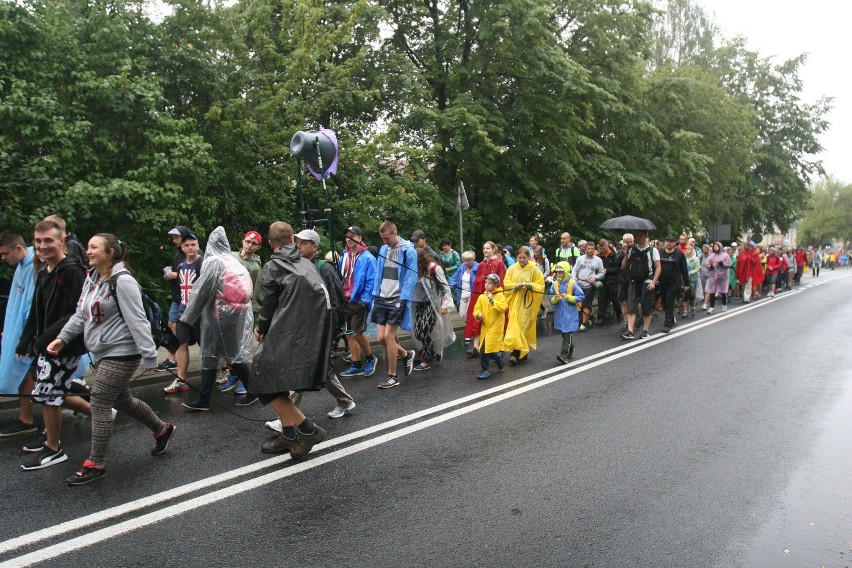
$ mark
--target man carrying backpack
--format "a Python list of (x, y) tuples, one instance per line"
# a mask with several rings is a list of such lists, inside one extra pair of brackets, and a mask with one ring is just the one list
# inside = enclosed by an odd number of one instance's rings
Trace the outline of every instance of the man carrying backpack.
[(664, 250), (659, 253), (661, 270), (659, 277), (660, 292), (664, 302), (665, 314), (663, 333), (668, 333), (675, 324), (674, 311), (679, 290), (687, 291), (689, 287), (689, 273), (685, 255), (676, 247), (677, 239), (674, 235), (670, 235), (665, 238)]
[(635, 338), (634, 332), (636, 320), (636, 315), (640, 308), (643, 316), (643, 330), (639, 338), (648, 338), (656, 287), (661, 273), (660, 255), (658, 250), (650, 245), (646, 231), (640, 230), (635, 234), (636, 244), (629, 249), (623, 261), (622, 270), (626, 275), (628, 282), (628, 298), (627, 317), (628, 329), (620, 336), (627, 341)]

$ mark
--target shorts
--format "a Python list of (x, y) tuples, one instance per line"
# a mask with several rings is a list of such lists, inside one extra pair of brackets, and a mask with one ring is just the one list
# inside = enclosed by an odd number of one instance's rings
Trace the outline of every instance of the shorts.
[(176, 323), (175, 335), (180, 344), (185, 344), (192, 345), (200, 343), (201, 337), (200, 322), (191, 325), (179, 320)]
[(181, 305), (177, 302), (172, 302), (169, 309), (168, 318), (168, 322), (177, 322), (182, 312), (180, 309)]
[(584, 294), (584, 298), (582, 302), (584, 308), (590, 310), (596, 294), (596, 286), (590, 286), (586, 287), (581, 285), (581, 290), (582, 288)]
[(404, 318), (405, 313), (405, 309), (399, 301), (391, 303), (375, 300), (371, 320), (378, 325), (390, 325), (397, 326), (401, 324)]
[(51, 406), (62, 406), (65, 396), (73, 391), (74, 375), (81, 358), (80, 356), (53, 357), (40, 354), (37, 360), (36, 384), (32, 392), (32, 401)]
[(655, 285), (655, 291), (648, 290), (647, 286), (650, 281), (635, 280), (628, 283), (628, 314), (637, 313), (640, 307), (642, 315), (646, 317), (650, 316), (653, 310), (653, 307), (656, 290), (660, 287)]
[(343, 309), (346, 323), (346, 328), (353, 333), (365, 333), (367, 326), (367, 319), (368, 311), (366, 305), (360, 302), (347, 302), (343, 305)]

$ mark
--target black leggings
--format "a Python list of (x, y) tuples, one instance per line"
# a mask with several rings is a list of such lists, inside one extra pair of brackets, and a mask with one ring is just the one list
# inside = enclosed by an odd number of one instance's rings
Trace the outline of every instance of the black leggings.
[[(710, 297), (710, 306), (711, 308), (715, 307), (715, 303), (717, 295), (718, 294), (711, 294)], [(723, 305), (727, 305), (727, 294), (723, 293), (720, 294), (720, 295), (722, 299), (722, 303)]]

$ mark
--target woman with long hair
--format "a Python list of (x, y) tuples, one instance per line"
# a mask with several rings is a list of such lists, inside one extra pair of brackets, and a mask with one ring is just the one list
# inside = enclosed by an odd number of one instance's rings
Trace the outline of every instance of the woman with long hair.
[(157, 352), (143, 306), (141, 288), (129, 271), (127, 246), (110, 233), (100, 233), (90, 238), (86, 254), (91, 268), (85, 281), (76, 312), (66, 324), (58, 336), (47, 348), (48, 353), (57, 354), (63, 347), (82, 333), (87, 349), (91, 352), (96, 370), (91, 393), (92, 419), (92, 442), (90, 454), (80, 470), (66, 480), (71, 485), (81, 485), (103, 477), (106, 473), (106, 451), (113, 432), (113, 408), (126, 413), (152, 430), (155, 442), (151, 455), (165, 453), (176, 427), (160, 419), (147, 404), (132, 395), (128, 384), (141, 363), (147, 371), (157, 367)]
[(727, 310), (728, 272), (731, 266), (731, 261), (730, 257), (723, 249), (721, 243), (717, 242), (712, 245), (712, 250), (705, 261), (705, 265), (708, 269), (709, 273), (706, 291), (710, 301), (707, 313), (712, 314), (714, 310), (717, 297), (721, 298), (723, 306), (722, 311)]
[(498, 287), (502, 286), (502, 282), (506, 272), (506, 268), (500, 250), (494, 242), (486, 241), (483, 245), (483, 258), (478, 267), (466, 318), (466, 324), (464, 333), (466, 353), (473, 358), (479, 355), (479, 339), (481, 324), (474, 316), (476, 302), (485, 289), (485, 277), (491, 274), (496, 274), (499, 278)]
[(417, 248), (418, 280), (412, 298), (414, 305), (414, 338), (422, 344), (416, 351), (419, 357), (419, 363), (414, 367), (414, 371), (425, 371), (430, 369), (432, 362), (440, 361), (444, 349), (455, 341), (455, 336), (449, 316), (450, 309), (453, 305), (452, 295), (442, 267), (423, 249)]

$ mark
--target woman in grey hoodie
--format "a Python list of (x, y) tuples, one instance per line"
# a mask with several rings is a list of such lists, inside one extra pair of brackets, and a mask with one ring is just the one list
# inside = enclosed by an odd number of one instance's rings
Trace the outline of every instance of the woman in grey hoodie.
[(175, 430), (174, 425), (161, 421), (148, 405), (131, 394), (129, 383), (141, 360), (147, 371), (157, 367), (157, 353), (142, 303), (141, 288), (129, 271), (127, 264), (127, 247), (112, 234), (100, 233), (89, 239), (87, 254), (91, 268), (85, 281), (76, 311), (53, 342), (47, 348), (48, 353), (58, 353), (67, 344), (82, 333), (87, 348), (92, 354), (96, 371), (91, 395), (92, 415), (92, 445), (90, 455), (80, 470), (66, 480), (71, 485), (80, 485), (105, 476), (105, 455), (113, 430), (112, 408), (125, 412), (152, 430), (155, 440), (155, 446), (151, 453), (157, 455), (164, 453)]

